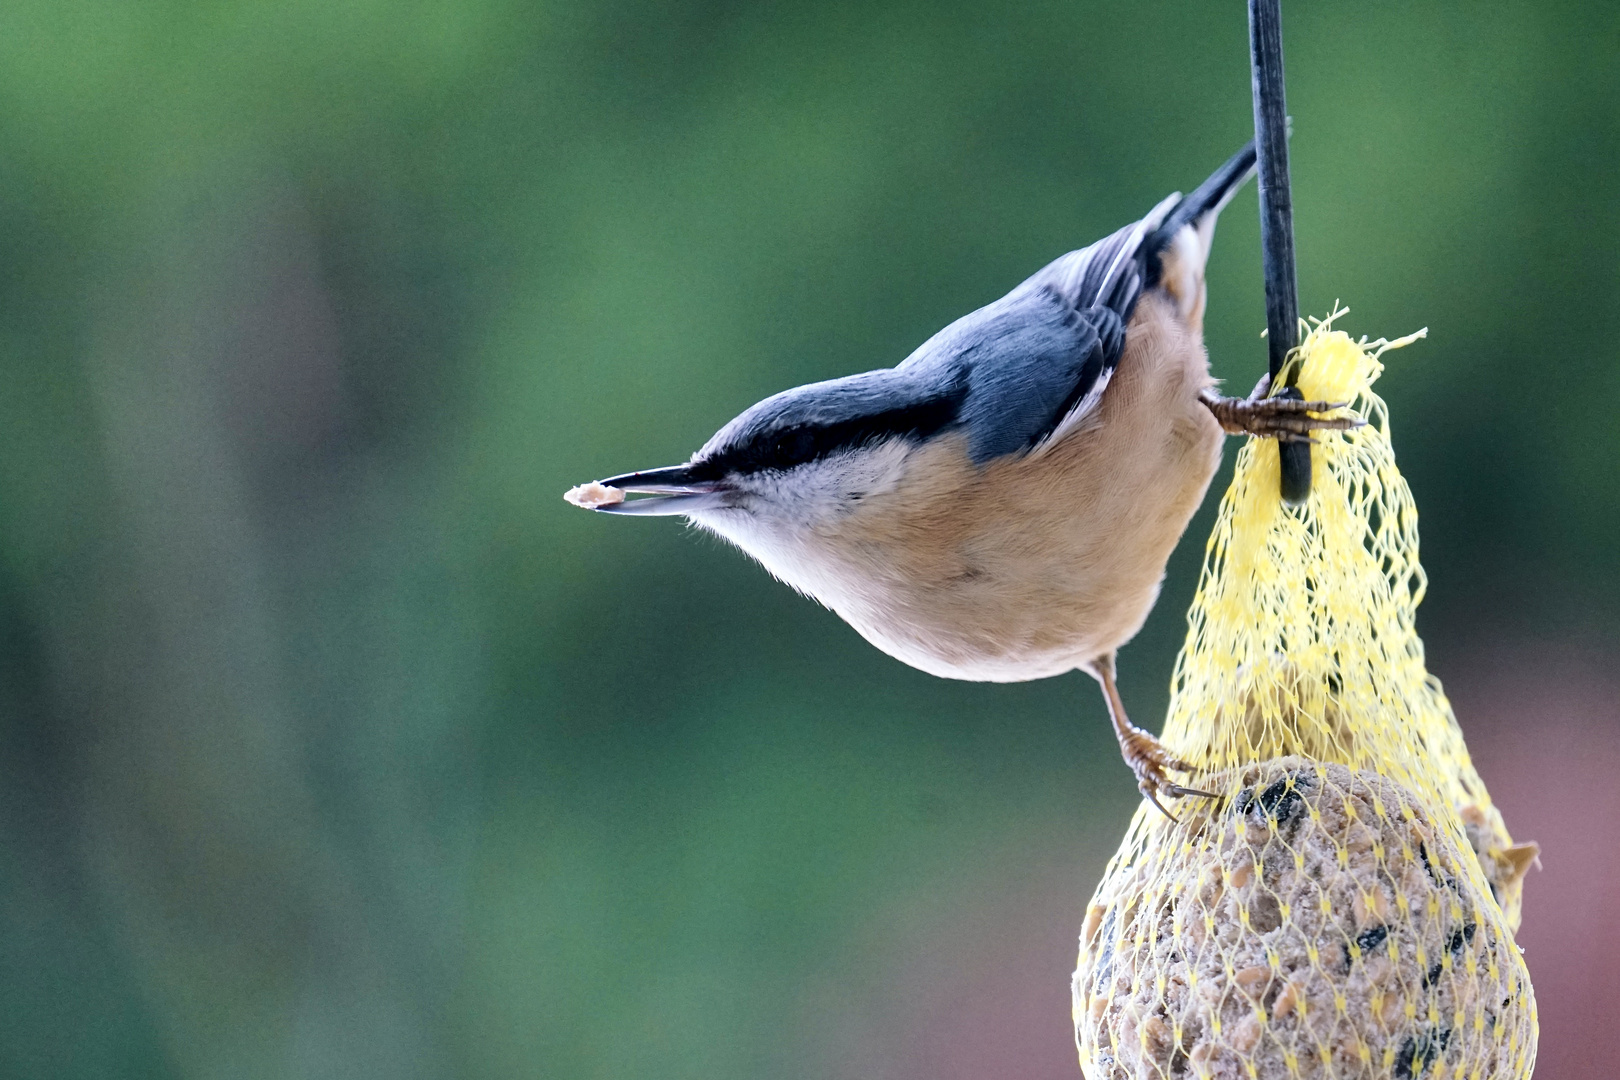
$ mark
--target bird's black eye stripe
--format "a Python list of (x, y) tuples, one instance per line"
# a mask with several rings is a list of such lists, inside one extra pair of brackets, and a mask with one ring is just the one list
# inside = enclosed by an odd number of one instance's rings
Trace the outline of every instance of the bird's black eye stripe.
[(819, 446), (818, 431), (810, 428), (798, 428), (781, 433), (776, 436), (770, 448), (769, 460), (775, 467), (784, 468), (804, 463), (816, 457)]
[(902, 436), (926, 439), (956, 420), (960, 395), (943, 396), (905, 407), (833, 422), (800, 424), (768, 430), (745, 442), (723, 449), (703, 463), (718, 473), (735, 472), (785, 471), (839, 452)]

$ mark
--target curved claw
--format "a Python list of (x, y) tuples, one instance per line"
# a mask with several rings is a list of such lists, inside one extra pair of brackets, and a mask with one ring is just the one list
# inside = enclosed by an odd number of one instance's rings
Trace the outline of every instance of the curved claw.
[(1173, 822), (1179, 823), (1179, 819), (1167, 809), (1158, 799), (1155, 785), (1147, 781), (1143, 781), (1139, 786), (1144, 796), (1166, 817)]
[(1173, 798), (1196, 797), (1212, 799), (1218, 798), (1217, 794), (1168, 781), (1164, 775), (1166, 769), (1184, 772), (1193, 771), (1193, 766), (1179, 759), (1166, 756), (1165, 760), (1144, 762), (1137, 770), (1139, 788), (1145, 797), (1162, 813), (1172, 821), (1179, 822), (1179, 818), (1168, 810), (1159, 799), (1160, 794)]

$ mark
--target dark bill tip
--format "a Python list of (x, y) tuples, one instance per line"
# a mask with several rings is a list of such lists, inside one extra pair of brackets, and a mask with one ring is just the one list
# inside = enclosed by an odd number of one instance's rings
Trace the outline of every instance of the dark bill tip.
[(694, 476), (691, 467), (686, 464), (623, 474), (599, 481), (601, 485), (629, 492), (653, 494), (692, 494), (717, 490), (718, 485), (711, 481), (704, 481)]

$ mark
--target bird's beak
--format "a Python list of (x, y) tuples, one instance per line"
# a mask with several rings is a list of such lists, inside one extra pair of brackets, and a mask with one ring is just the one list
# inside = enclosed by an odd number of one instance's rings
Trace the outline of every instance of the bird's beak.
[[(730, 489), (724, 482), (693, 477), (690, 466), (675, 466), (625, 474), (573, 489), (564, 496), (573, 504), (609, 513), (656, 516), (683, 515), (727, 506)], [(624, 498), (628, 494), (646, 496), (639, 498)]]

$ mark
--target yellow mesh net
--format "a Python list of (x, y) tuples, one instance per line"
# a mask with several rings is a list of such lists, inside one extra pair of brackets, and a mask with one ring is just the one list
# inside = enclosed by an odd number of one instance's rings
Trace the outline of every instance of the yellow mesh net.
[(1291, 510), (1277, 496), (1277, 443), (1253, 439), (1241, 451), (1211, 539), (1175, 677), (1164, 741), (1171, 752), (1200, 766), (1191, 784), (1221, 797), (1181, 800), (1173, 823), (1144, 802), (1086, 911), (1073, 987), (1077, 1043), (1088, 1080), (1390, 1077), (1527, 1078), (1533, 1068), (1537, 1026), (1532, 986), (1512, 933), (1518, 926), (1521, 880), (1536, 847), (1514, 844), (1472, 765), (1450, 705), (1426, 667), (1414, 615), (1424, 591), (1414, 501), (1394, 462), (1385, 404), (1371, 390), (1383, 352), (1414, 340), (1358, 342), (1332, 327), (1338, 312), (1312, 329), (1295, 356), (1306, 398), (1346, 402), (1369, 423), (1356, 431), (1318, 435), (1309, 502)]

